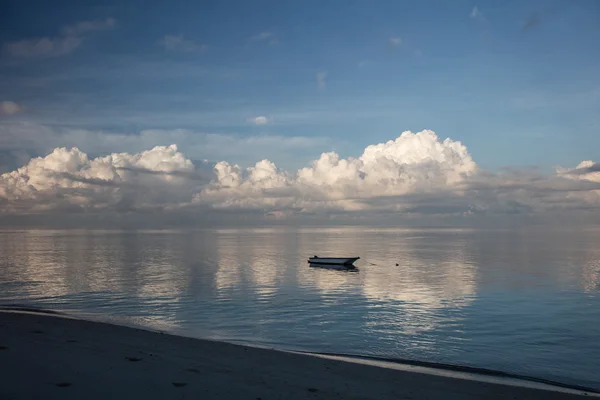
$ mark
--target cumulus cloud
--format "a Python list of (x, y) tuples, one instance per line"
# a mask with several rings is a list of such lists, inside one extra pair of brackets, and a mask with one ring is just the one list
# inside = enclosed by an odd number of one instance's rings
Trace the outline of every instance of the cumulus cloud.
[(580, 163), (576, 168), (572, 169), (563, 169), (559, 168), (558, 172), (568, 175), (577, 175), (589, 180), (600, 182), (600, 164), (594, 162), (590, 160), (587, 160)]
[(15, 58), (32, 58), (55, 57), (69, 54), (79, 48), (87, 34), (94, 31), (113, 29), (117, 21), (113, 18), (107, 18), (102, 20), (82, 21), (75, 24), (63, 27), (59, 36), (53, 37), (46, 37), (31, 39), (26, 39), (4, 44), (4, 49), (6, 53)]
[(268, 117), (264, 116), (258, 116), (249, 119), (249, 122), (251, 122), (257, 125), (264, 125), (270, 122), (270, 120)]
[(569, 199), (581, 200), (588, 206), (598, 206), (600, 203), (600, 164), (594, 162), (590, 160), (587, 160), (582, 162), (574, 168), (557, 168), (557, 174), (570, 180), (577, 182), (576, 188), (581, 190), (573, 191), (569, 195)]
[[(0, 208), (5, 212), (39, 212), (64, 209), (76, 209), (87, 210), (111, 208), (115, 210), (166, 207), (183, 201), (197, 190), (183, 174), (196, 172), (192, 162), (179, 152), (176, 146), (171, 146), (158, 146), (150, 150), (136, 154), (118, 153), (92, 159), (78, 149), (58, 148), (45, 157), (32, 159), (26, 166), (0, 176)], [(140, 170), (152, 172), (147, 174), (138, 174)]]
[(321, 71), (316, 74), (317, 86), (319, 89), (323, 89), (326, 87), (326, 83), (327, 73), (326, 71)]
[(494, 174), (478, 167), (463, 144), (449, 138), (442, 140), (433, 131), (425, 130), (417, 133), (406, 131), (394, 140), (367, 146), (358, 158), (345, 158), (334, 152), (326, 152), (307, 166), (293, 172), (283, 170), (270, 160), (264, 159), (247, 168), (225, 161), (210, 163), (193, 161), (180, 152), (176, 145), (160, 146), (138, 153), (115, 153), (93, 159), (77, 148), (57, 148), (45, 157), (35, 158), (22, 168), (0, 175), (0, 211), (5, 214), (42, 213), (60, 210), (99, 211), (103, 210), (120, 211), (147, 210), (198, 212), (202, 210), (224, 210), (259, 213), (270, 219), (280, 219), (326, 212), (330, 214), (361, 215), (372, 213), (389, 213), (403, 215), (456, 215), (527, 214), (557, 210), (597, 210), (600, 205), (600, 174), (596, 163), (587, 160), (575, 168), (558, 168), (555, 174), (547, 176), (535, 171), (502, 171)]
[(189, 39), (185, 39), (183, 35), (166, 35), (157, 43), (160, 45), (167, 51), (187, 52), (202, 51), (206, 50), (207, 46), (202, 44), (199, 44)]
[(0, 103), (0, 116), (6, 116), (15, 114), (20, 112), (23, 108), (22, 106), (12, 101), (3, 101), (1, 102)]

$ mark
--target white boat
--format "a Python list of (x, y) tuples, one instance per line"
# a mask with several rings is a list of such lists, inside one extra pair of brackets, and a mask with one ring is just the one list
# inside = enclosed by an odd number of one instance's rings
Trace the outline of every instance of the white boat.
[(340, 265), (351, 266), (357, 260), (361, 257), (339, 257), (341, 258), (335, 257), (321, 257), (315, 256), (308, 259), (308, 263), (312, 264), (331, 265)]

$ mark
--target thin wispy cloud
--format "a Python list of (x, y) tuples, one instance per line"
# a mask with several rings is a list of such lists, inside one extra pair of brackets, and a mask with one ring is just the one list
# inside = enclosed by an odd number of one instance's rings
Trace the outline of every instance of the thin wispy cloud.
[(89, 21), (82, 21), (72, 25), (63, 27), (61, 31), (64, 36), (80, 36), (86, 33), (96, 31), (108, 30), (113, 28), (116, 24), (116, 20), (113, 18), (102, 19)]
[(17, 103), (12, 101), (1, 101), (0, 104), (0, 116), (7, 116), (11, 115), (16, 114), (22, 111), (23, 107)]
[(272, 37), (274, 35), (270, 32), (266, 31), (264, 32), (262, 32), (250, 37), (249, 39), (253, 41), (264, 41)]
[(53, 37), (45, 37), (30, 39), (25, 39), (4, 44), (4, 52), (10, 56), (16, 58), (30, 59), (35, 58), (56, 57), (70, 54), (81, 46), (87, 34), (96, 31), (101, 31), (113, 29), (117, 21), (113, 18), (106, 18), (106, 19), (87, 21), (83, 21), (61, 28), (60, 35)]
[(192, 180), (199, 180), (210, 181), (212, 177), (211, 174), (206, 171), (201, 170), (187, 171), (186, 170), (182, 171), (177, 170), (171, 171), (153, 170), (148, 168), (138, 167), (116, 167), (116, 170), (123, 171), (128, 171), (141, 174), (156, 175), (167, 176), (171, 176), (184, 178)]
[(178, 52), (190, 52), (203, 51), (207, 49), (206, 45), (195, 42), (193, 40), (185, 39), (183, 35), (166, 35), (157, 43), (161, 46), (167, 51)]
[(478, 8), (477, 5), (476, 7), (475, 5), (470, 14), (470, 17), (475, 20), (482, 21), (486, 20), (483, 14)]
[(15, 58), (25, 58), (29, 59), (33, 58), (54, 57), (70, 54), (78, 48), (82, 43), (82, 38), (78, 37), (68, 37), (43, 38), (18, 41), (6, 44), (4, 47), (6, 53)]
[[(10, 124), (7, 117), (5, 123), (0, 124), (0, 170), (9, 166), (14, 169), (20, 161), (47, 154), (56, 148), (64, 146), (75, 147), (94, 154), (127, 153), (135, 153), (168, 143), (177, 145), (185, 149), (186, 154), (195, 160), (202, 159), (234, 159), (239, 163), (247, 163), (266, 157), (283, 164), (298, 166), (295, 162), (299, 153), (315, 153), (331, 145), (329, 139), (324, 137), (270, 135), (266, 134), (251, 135), (210, 133), (180, 129), (167, 130), (153, 129), (129, 133), (105, 132), (101, 130), (93, 130), (49, 127), (44, 125), (27, 123)], [(7, 151), (16, 152), (13, 157), (7, 157)], [(268, 121), (274, 121), (270, 115)], [(248, 124), (256, 124), (251, 120)]]
[(402, 45), (402, 39), (399, 37), (390, 37), (388, 41), (389, 45), (393, 47), (398, 47)]
[(370, 61), (368, 60), (363, 60), (359, 62), (358, 62), (357, 66), (360, 70), (361, 69), (368, 65), (369, 63), (370, 65)]
[(323, 89), (326, 87), (327, 81), (326, 83), (327, 76), (327, 72), (325, 71), (321, 71), (316, 74), (317, 86), (319, 89)]
[(270, 45), (274, 45), (279, 44), (279, 41), (272, 32), (266, 31), (264, 31), (250, 37), (247, 39), (251, 42), (262, 42), (267, 43)]
[(98, 178), (88, 178), (76, 175), (76, 174), (65, 172), (55, 172), (55, 173), (48, 174), (54, 178), (63, 179), (69, 180), (73, 182), (77, 182), (92, 185), (107, 187), (124, 187), (128, 185), (133, 185), (130, 183), (125, 184), (117, 181), (109, 180)]

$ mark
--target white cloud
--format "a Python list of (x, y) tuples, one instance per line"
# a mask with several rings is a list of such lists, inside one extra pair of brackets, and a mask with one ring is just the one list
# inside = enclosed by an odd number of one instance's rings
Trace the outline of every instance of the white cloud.
[(257, 125), (263, 125), (268, 124), (271, 120), (271, 119), (265, 116), (258, 116), (249, 119), (249, 122), (251, 122)]
[(162, 46), (168, 51), (190, 52), (197, 51), (202, 51), (206, 50), (207, 46), (202, 44), (199, 44), (189, 39), (185, 39), (183, 35), (167, 35), (157, 43)]
[(82, 42), (82, 37), (77, 37), (67, 36), (65, 37), (48, 38), (46, 37), (37, 39), (23, 40), (6, 44), (5, 49), (7, 53), (16, 58), (27, 58), (50, 57), (60, 56), (70, 54), (80, 46)]
[(402, 43), (402, 39), (398, 37), (391, 37), (388, 41), (391, 46), (394, 47), (399, 47)]
[[(194, 173), (196, 169), (190, 160), (178, 151), (176, 146), (158, 147), (138, 154), (116, 153), (93, 160), (77, 148), (72, 149), (58, 148), (46, 157), (33, 159), (24, 167), (0, 177), (0, 199), (4, 198), (4, 212), (20, 210), (38, 211), (69, 206), (86, 209), (115, 208), (126, 203), (129, 208), (178, 207), (185, 204), (220, 209), (258, 209), (270, 212), (293, 210), (309, 211), (324, 210), (360, 211), (372, 207), (360, 200), (381, 196), (431, 191), (440, 188), (452, 187), (476, 171), (476, 166), (464, 146), (449, 139), (441, 142), (431, 130), (415, 134), (407, 131), (395, 140), (367, 147), (359, 158), (344, 159), (332, 152), (323, 154), (309, 166), (292, 173), (281, 170), (271, 161), (263, 160), (246, 169), (224, 161), (215, 164), (213, 182), (203, 187), (182, 184), (186, 179), (181, 172)], [(144, 181), (131, 174), (139, 168), (154, 172), (163, 170), (171, 174), (145, 174)], [(260, 147), (268, 144), (258, 138)]]
[(272, 37), (273, 36), (271, 32), (265, 31), (250, 37), (250, 40), (257, 41), (263, 41), (268, 39)]
[(54, 57), (70, 54), (81, 46), (86, 34), (95, 31), (112, 29), (116, 25), (116, 20), (112, 18), (108, 18), (103, 20), (82, 21), (75, 24), (63, 27), (59, 36), (55, 37), (46, 37), (16, 41), (4, 44), (4, 51), (11, 56), (17, 58), (31, 58)]
[(252, 36), (248, 38), (248, 41), (253, 42), (262, 42), (267, 43), (270, 45), (275, 45), (279, 44), (279, 40), (273, 33), (268, 31), (264, 31)]
[[(583, 187), (589, 189), (568, 195), (572, 198), (575, 197), (582, 200), (587, 204), (595, 205), (600, 204), (600, 185), (593, 185), (596, 183), (600, 183), (600, 164), (589, 160), (581, 162), (576, 168), (564, 168), (558, 167), (556, 170), (557, 175), (568, 179), (577, 181), (588, 185)], [(594, 186), (598, 189), (593, 190)]]
[(479, 10), (477, 6), (474, 6), (474, 7), (471, 12), (470, 15), (471, 18), (477, 20), (482, 21), (485, 19), (483, 13)]
[(319, 89), (323, 89), (326, 87), (326, 83), (327, 73), (326, 71), (321, 71), (316, 74), (317, 86)]
[[(4, 208), (3, 212), (37, 212), (66, 208), (95, 209), (127, 207), (127, 209), (168, 206), (177, 203), (192, 195), (195, 189), (181, 173), (191, 173), (195, 171), (194, 165), (173, 146), (157, 146), (151, 150), (136, 154), (116, 153), (103, 157), (92, 159), (78, 149), (57, 148), (46, 157), (33, 159), (25, 166), (17, 170), (0, 176), (0, 199), (5, 199), (4, 203), (0, 202), (0, 209)], [(140, 174), (139, 170), (150, 172)]]
[[(225, 160), (213, 164), (195, 163), (179, 151), (177, 146), (160, 146), (138, 153), (116, 153), (93, 159), (79, 149), (56, 148), (46, 157), (32, 159), (26, 166), (0, 176), (0, 212), (7, 214), (50, 212), (57, 210), (117, 211), (128, 210), (222, 210), (259, 212), (270, 218), (285, 218), (324, 212), (358, 215), (381, 213), (408, 215), (454, 215), (525, 214), (571, 210), (597, 210), (600, 205), (600, 167), (589, 160), (575, 168), (559, 168), (554, 175), (545, 176), (531, 171), (492, 173), (480, 169), (462, 143), (448, 139), (442, 140), (432, 131), (426, 130), (418, 133), (404, 132), (394, 140), (367, 146), (359, 157), (344, 158), (334, 152), (325, 152), (308, 166), (291, 173), (281, 169), (265, 158), (246, 169)], [(246, 140), (220, 137), (211, 144), (218, 149), (240, 142), (239, 148), (265, 148), (272, 144), (272, 137), (256, 137)]]
[(80, 36), (86, 33), (96, 31), (108, 30), (113, 28), (116, 24), (116, 20), (113, 18), (107, 18), (105, 19), (101, 19), (89, 21), (82, 21), (75, 24), (69, 26), (65, 26), (61, 31), (64, 36)]
[(0, 116), (6, 116), (15, 114), (23, 110), (22, 106), (12, 101), (3, 101), (1, 102), (0, 103)]
[(594, 162), (590, 160), (586, 160), (581, 162), (577, 167), (571, 168), (557, 167), (556, 170), (557, 175), (566, 178), (579, 181), (585, 181), (596, 182), (600, 183), (600, 164)]

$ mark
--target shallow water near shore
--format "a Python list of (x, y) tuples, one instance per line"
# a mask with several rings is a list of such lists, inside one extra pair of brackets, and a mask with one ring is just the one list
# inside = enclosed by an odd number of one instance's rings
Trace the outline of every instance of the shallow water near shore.
[[(543, 229), (382, 229), (363, 227), (339, 227), (331, 228), (287, 228), (130, 231), (112, 230), (0, 230), (0, 305), (16, 304), (48, 309), (191, 336), (288, 349), (418, 360), (498, 370), (600, 389), (600, 229), (547, 230)], [(354, 270), (309, 267), (307, 258), (315, 254), (322, 256), (361, 256)]]

